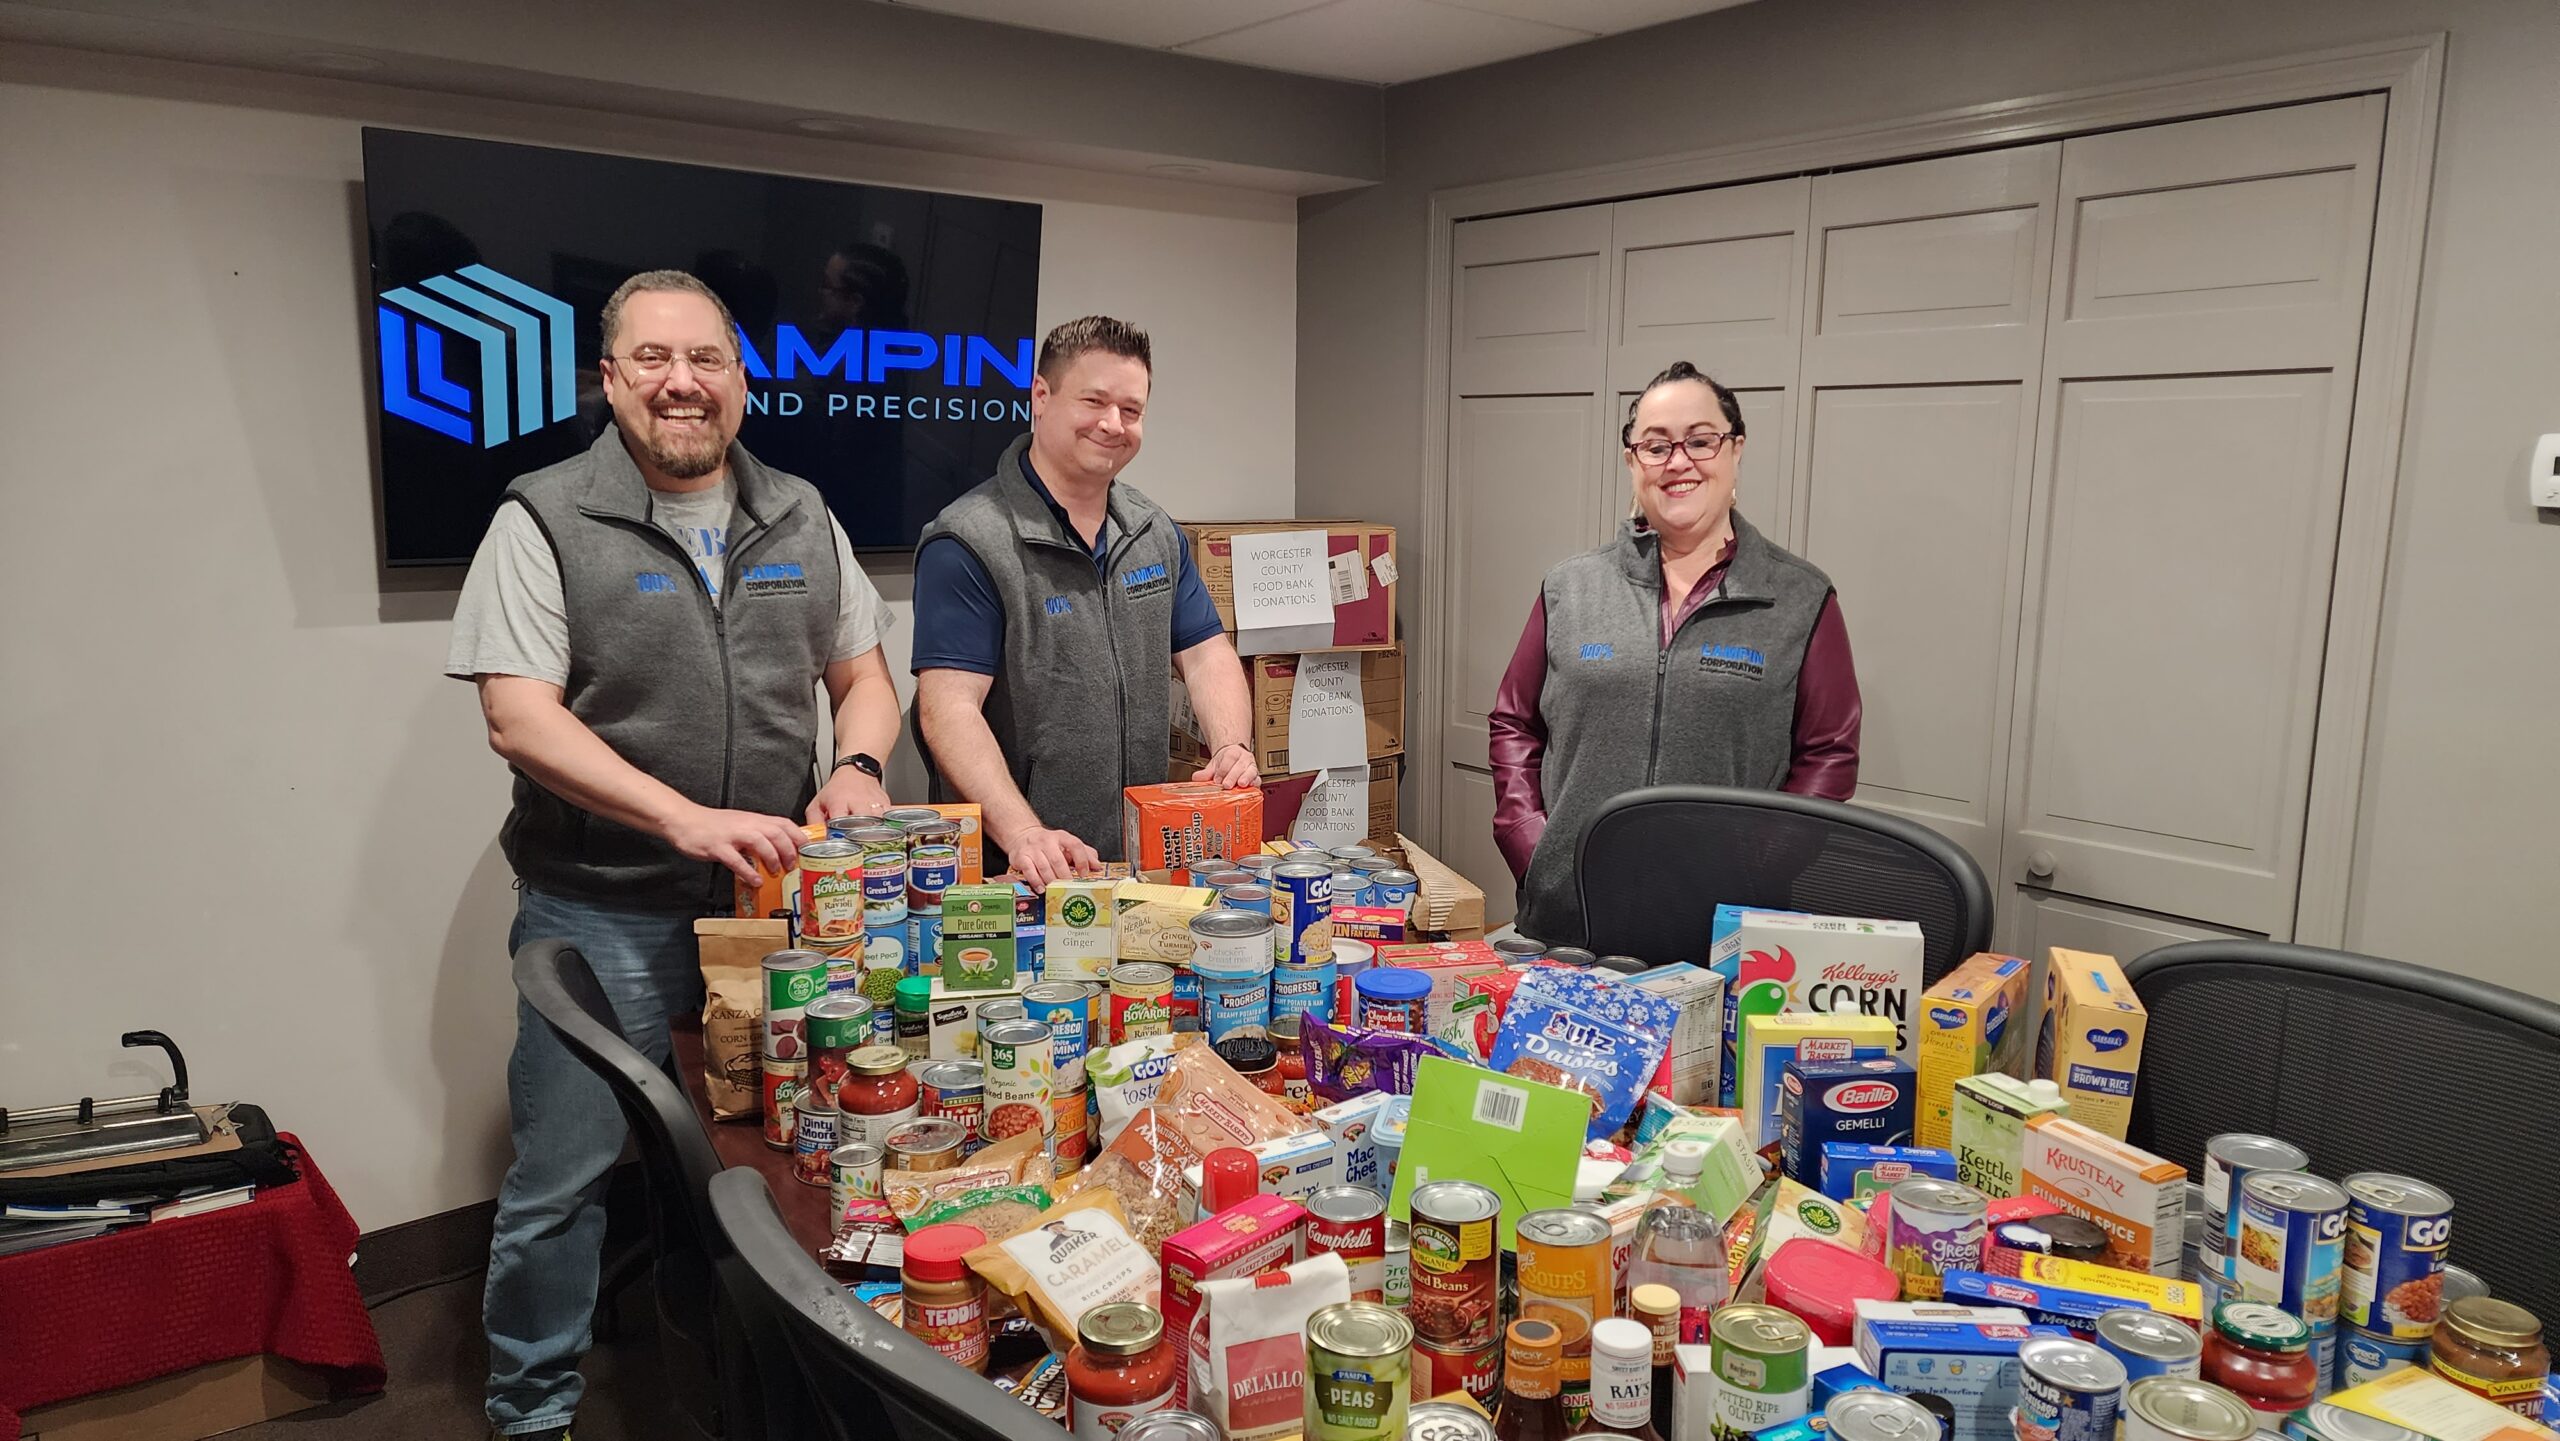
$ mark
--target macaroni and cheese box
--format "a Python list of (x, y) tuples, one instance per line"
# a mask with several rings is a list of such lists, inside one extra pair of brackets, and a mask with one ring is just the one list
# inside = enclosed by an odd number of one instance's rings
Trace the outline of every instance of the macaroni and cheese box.
[[(1858, 919), (1719, 905), (1711, 935), (1708, 963), (1724, 980), (1725, 1074), (1738, 1075), (1741, 1032), (1747, 1017), (1784, 1012), (1854, 1013), (1886, 1019), (1893, 1029), (1887, 1050), (1907, 1060), (1916, 1059), (1917, 1045), (1911, 1022), (1923, 984), (1924, 946), (1920, 927), (1908, 921)], [(1722, 1104), (1735, 1105), (1738, 1089), (1722, 1096)]]
[(2007, 1074), (1994, 1073), (1963, 1078), (1955, 1083), (1952, 1140), (1958, 1166), (1958, 1181), (1995, 1200), (2019, 1196), (2022, 1191), (2022, 1162), (2027, 1124), (2036, 1116), (2069, 1114), (2070, 1102), (2049, 1084), (2025, 1082)]
[(2036, 1045), (2035, 1074), (2058, 1083), (2072, 1102), (2073, 1120), (2121, 1141), (2126, 1132), (2148, 1014), (2113, 957), (2055, 947), (2050, 950), (2043, 1018)]
[(1068, 878), (1050, 882), (1045, 892), (1046, 978), (1089, 982), (1105, 980), (1117, 957), (1116, 904), (1117, 881), (1106, 878)]
[(1990, 1072), (2020, 1075), (2029, 1057), (2026, 1003), (2032, 972), (2028, 960), (1979, 952), (1923, 992), (1918, 1030), (1918, 1103), (1915, 1116), (1915, 1144), (1927, 1147), (1948, 1147), (1952, 1141), (1953, 1086), (1958, 1079)]
[(2099, 1225), (2108, 1235), (2109, 1261), (2120, 1268), (2165, 1276), (2177, 1275), (2184, 1239), (2185, 1170), (2178, 1164), (2140, 1150), (2075, 1121), (2047, 1115), (2028, 1123), (2023, 1164), (2024, 1194), (2039, 1197)]
[(954, 992), (1009, 992), (1016, 986), (1016, 890), (1012, 883), (951, 886), (943, 895), (938, 977), (942, 988)]
[(1176, 884), (1188, 884), (1190, 867), (1203, 860), (1251, 854), (1263, 843), (1263, 796), (1260, 788), (1228, 789), (1209, 783), (1172, 782), (1126, 788), (1123, 811), (1123, 855), (1133, 870), (1143, 872), (1167, 871)]
[(1742, 1068), (1737, 1101), (1748, 1139), (1756, 1149), (1780, 1140), (1782, 1083), (1785, 1067), (1790, 1061), (1882, 1058), (1892, 1053), (1896, 1026), (1888, 1017), (1859, 1014), (1779, 1013), (1744, 1016), (1740, 1050)]

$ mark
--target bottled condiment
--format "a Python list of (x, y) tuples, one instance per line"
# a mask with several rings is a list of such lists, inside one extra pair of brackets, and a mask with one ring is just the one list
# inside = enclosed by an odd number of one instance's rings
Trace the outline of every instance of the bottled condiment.
[(2454, 1301), (2443, 1309), (2430, 1343), (2429, 1366), (2439, 1377), (2532, 1420), (2540, 1421), (2544, 1380), (2551, 1370), (2551, 1358), (2538, 1317), (2514, 1303), (2482, 1296)]
[(903, 1328), (963, 1367), (984, 1373), (989, 1345), (984, 1282), (965, 1264), (965, 1254), (986, 1244), (987, 1238), (979, 1228), (959, 1223), (945, 1223), (926, 1227), (906, 1236), (901, 1271)]
[(1302, 1014), (1273, 1015), (1268, 1034), (1277, 1050), (1277, 1069), (1281, 1079), (1283, 1098), (1302, 1107), (1312, 1104), (1312, 1094), (1302, 1047)]
[(1263, 1035), (1232, 1035), (1213, 1042), (1212, 1050), (1235, 1072), (1264, 1092), (1275, 1095), (1283, 1094), (1284, 1081), (1277, 1067), (1277, 1053), (1274, 1044)]
[(1630, 1437), (1638, 1441), (1664, 1441), (1652, 1418), (1653, 1341), (1647, 1327), (1627, 1318), (1603, 1318), (1591, 1324), (1590, 1406), (1588, 1418), (1575, 1434)]
[(919, 976), (903, 977), (896, 983), (893, 1002), (894, 1030), (895, 1044), (910, 1061), (922, 1061), (929, 1057), (931, 977)]
[[(1679, 1295), (1681, 1303), (1680, 1342), (1687, 1344), (1708, 1344), (1709, 1314), (1730, 1298), (1724, 1233), (1714, 1218), (1677, 1198), (1646, 1212), (1639, 1218), (1631, 1246), (1628, 1279), (1630, 1285), (1663, 1284)], [(1674, 1143), (1670, 1151), (1677, 1154), (1686, 1143)]]
[(2301, 1319), (2274, 1305), (2250, 1299), (2226, 1300), (2215, 1306), (2201, 1356), (2203, 1380), (2231, 1391), (2257, 1412), (2288, 1413), (2309, 1406), (2319, 1385), (2321, 1367), (2313, 1350), (2310, 1330)]
[(1105, 1303), (1086, 1311), (1077, 1324), (1077, 1338), (1065, 1364), (1069, 1402), (1069, 1429), (1082, 1441), (1112, 1441), (1133, 1418), (1169, 1407), (1173, 1401), (1177, 1351), (1164, 1343), (1162, 1316), (1153, 1306), (1134, 1301)]
[(838, 1085), (838, 1116), (836, 1144), (866, 1143), (885, 1146), (889, 1131), (919, 1115), (920, 1083), (907, 1069), (908, 1055), (899, 1045), (874, 1045), (853, 1050), (847, 1060), (847, 1072)]
[(1560, 1368), (1563, 1335), (1553, 1323), (1533, 1317), (1512, 1322), (1507, 1332), (1502, 1398), (1493, 1418), (1496, 1441), (1561, 1441), (1569, 1434), (1562, 1405)]
[(1250, 1149), (1229, 1146), (1212, 1149), (1203, 1159), (1198, 1213), (1204, 1219), (1218, 1215), (1259, 1193), (1259, 1163)]
[(1630, 1313), (1648, 1328), (1651, 1340), (1651, 1418), (1656, 1431), (1665, 1437), (1673, 1437), (1672, 1413), (1676, 1381), (1676, 1348), (1679, 1340), (1680, 1300), (1678, 1293), (1665, 1285), (1656, 1283), (1631, 1286), (1628, 1295)]

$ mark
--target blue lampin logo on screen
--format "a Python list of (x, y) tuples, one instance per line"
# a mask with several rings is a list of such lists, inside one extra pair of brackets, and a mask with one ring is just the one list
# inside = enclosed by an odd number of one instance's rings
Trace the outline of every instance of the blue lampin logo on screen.
[[(388, 413), (468, 444), (493, 447), (573, 417), (575, 408), (570, 305), (485, 266), (477, 264), (381, 293), (377, 309), (383, 408)], [(464, 358), (476, 348), (476, 370)]]

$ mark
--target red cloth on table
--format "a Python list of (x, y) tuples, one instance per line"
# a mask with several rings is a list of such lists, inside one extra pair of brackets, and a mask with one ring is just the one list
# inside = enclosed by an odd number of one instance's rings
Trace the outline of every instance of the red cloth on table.
[(279, 1135), (302, 1179), (298, 1184), (263, 1190), (246, 1204), (165, 1222), (136, 1224), (99, 1237), (0, 1259), (0, 1441), (19, 1441), (22, 1411), (262, 1352), (328, 1372), (340, 1395), (378, 1392), (386, 1379), (381, 1347), (349, 1267), (359, 1234), (353, 1219), (294, 1136)]

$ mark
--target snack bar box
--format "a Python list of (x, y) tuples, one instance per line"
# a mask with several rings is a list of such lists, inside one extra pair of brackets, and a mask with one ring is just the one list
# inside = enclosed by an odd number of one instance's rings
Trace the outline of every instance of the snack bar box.
[(1208, 783), (1172, 782), (1126, 788), (1123, 811), (1123, 854), (1135, 872), (1169, 871), (1175, 884), (1189, 884), (1189, 869), (1201, 860), (1251, 854), (1264, 842), (1263, 793), (1257, 788), (1230, 790)]

